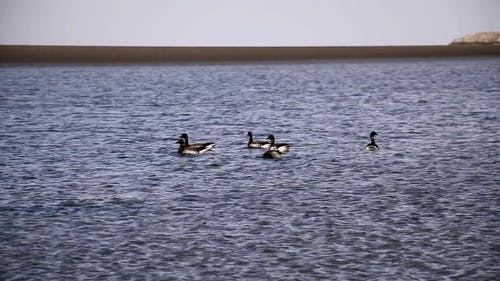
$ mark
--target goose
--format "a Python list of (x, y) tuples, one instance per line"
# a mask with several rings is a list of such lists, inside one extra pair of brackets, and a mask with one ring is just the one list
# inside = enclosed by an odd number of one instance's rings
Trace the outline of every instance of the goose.
[(275, 138), (273, 135), (269, 135), (267, 139), (270, 140), (271, 143), (270, 144), (271, 148), (275, 147), (274, 148), (281, 153), (283, 153), (288, 152), (289, 148), (289, 144), (285, 143), (275, 143)]
[(263, 148), (268, 149), (271, 145), (271, 143), (270, 142), (260, 141), (255, 141), (253, 140), (253, 136), (251, 131), (248, 131), (247, 135), (248, 139), (248, 142), (247, 147), (252, 148)]
[(281, 159), (283, 154), (283, 153), (279, 151), (276, 147), (272, 147), (266, 151), (263, 155), (263, 158), (266, 159)]
[(187, 134), (182, 134), (180, 139), (176, 142), (181, 146), (179, 146), (178, 153), (183, 154), (181, 155), (190, 154), (203, 154), (207, 152), (212, 149), (215, 145), (214, 143), (210, 143), (198, 144), (189, 145), (187, 137)]
[(379, 135), (374, 131), (373, 130), (370, 134), (370, 143), (366, 145), (366, 149), (369, 151), (372, 151), (379, 150), (379, 148), (377, 144), (375, 143), (374, 136)]
[(185, 140), (185, 142), (186, 146), (198, 148), (204, 148), (211, 144), (213, 148), (213, 143), (201, 143), (189, 144), (189, 139), (187, 134), (186, 133), (182, 133), (184, 134), (181, 134), (180, 138)]

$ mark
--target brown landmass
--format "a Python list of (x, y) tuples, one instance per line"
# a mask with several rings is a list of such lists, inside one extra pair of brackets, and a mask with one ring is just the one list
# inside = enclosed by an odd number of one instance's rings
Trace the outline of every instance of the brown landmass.
[(279, 61), (296, 60), (364, 59), (385, 58), (423, 58), (475, 56), (500, 56), (500, 45), (480, 45), (454, 44), (447, 46), (395, 46), (351, 47), (128, 47), (98, 46), (42, 46), (0, 45), (0, 63), (145, 63), (174, 63), (197, 62)]
[(468, 34), (468, 35), (458, 38), (452, 41), (451, 44), (493, 44), (500, 45), (500, 32), (478, 32), (476, 33)]

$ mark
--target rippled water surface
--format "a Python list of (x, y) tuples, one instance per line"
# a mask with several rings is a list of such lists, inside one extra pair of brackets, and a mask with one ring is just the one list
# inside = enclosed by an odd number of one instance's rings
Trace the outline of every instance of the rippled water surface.
[[(327, 62), (209, 65), (59, 66), (2, 66), (0, 70), (0, 276), (1, 280), (105, 280), (239, 280), (444, 280), (495, 280), (500, 274), (500, 163), (500, 58), (475, 59), (340, 61)], [(246, 134), (249, 129), (259, 141), (274, 133), (278, 141), (291, 143), (290, 152), (281, 160), (262, 159), (263, 150), (246, 148)], [(178, 157), (176, 140), (183, 131), (189, 134), (191, 142), (216, 142), (216, 148), (206, 155)], [(374, 129), (381, 151), (367, 152), (364, 147)]]

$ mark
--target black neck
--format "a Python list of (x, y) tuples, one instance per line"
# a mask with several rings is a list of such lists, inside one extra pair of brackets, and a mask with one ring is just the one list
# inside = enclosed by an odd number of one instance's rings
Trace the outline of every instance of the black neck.
[(183, 153), (183, 151), (186, 146), (186, 144), (184, 143), (180, 143), (178, 151), (178, 153)]

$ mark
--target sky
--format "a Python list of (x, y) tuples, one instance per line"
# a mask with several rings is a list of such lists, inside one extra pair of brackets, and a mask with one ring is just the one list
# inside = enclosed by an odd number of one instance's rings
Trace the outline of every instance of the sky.
[(368, 46), (407, 45), (446, 45), (456, 38), (471, 33), (483, 31), (500, 31), (500, 0), (0, 0), (0, 45), (67, 45), (128, 46)]

